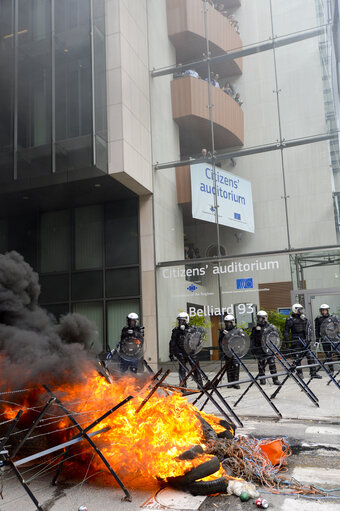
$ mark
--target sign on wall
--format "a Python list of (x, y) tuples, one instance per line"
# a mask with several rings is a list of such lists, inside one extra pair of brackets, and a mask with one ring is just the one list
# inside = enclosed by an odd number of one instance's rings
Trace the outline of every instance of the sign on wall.
[(246, 180), (217, 167), (216, 170), (216, 187), (214, 184), (213, 168), (204, 164), (198, 164), (190, 166), (191, 182), (192, 204), (192, 214), (193, 218), (215, 223), (216, 219), (215, 202), (215, 196), (217, 196), (219, 224), (254, 233), (255, 228), (254, 223), (253, 203), (251, 185), (250, 181)]

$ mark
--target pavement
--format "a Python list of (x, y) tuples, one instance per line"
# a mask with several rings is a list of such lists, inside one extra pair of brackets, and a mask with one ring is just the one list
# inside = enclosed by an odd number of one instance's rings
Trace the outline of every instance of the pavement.
[[(255, 436), (259, 438), (268, 437), (286, 436), (294, 454), (289, 459), (285, 478), (289, 481), (292, 477), (303, 483), (315, 485), (325, 489), (338, 489), (330, 494), (335, 498), (306, 498), (295, 495), (273, 494), (262, 488), (258, 488), (262, 497), (269, 501), (269, 511), (340, 511), (340, 390), (333, 384), (327, 385), (328, 379), (326, 375), (320, 380), (313, 380), (310, 386), (320, 401), (316, 407), (292, 379), (288, 380), (274, 401), (283, 418), (277, 415), (256, 387), (250, 390), (235, 409), (233, 405), (245, 389), (247, 384), (242, 385), (240, 390), (224, 388), (220, 389), (223, 396), (236, 412), (243, 425), (237, 429), (236, 434)], [(132, 502), (121, 501), (123, 494), (121, 490), (111, 484), (110, 478), (106, 478), (104, 484), (78, 480), (63, 482), (54, 488), (50, 486), (51, 474), (42, 474), (30, 483), (30, 487), (37, 497), (44, 511), (77, 511), (81, 505), (86, 505), (89, 511), (124, 511), (137, 510), (145, 503), (144, 509), (192, 510), (207, 511), (248, 511), (257, 509), (253, 499), (245, 502), (234, 496), (222, 495), (207, 497), (196, 497), (167, 488), (161, 491), (151, 488), (140, 490), (131, 490)], [(36, 509), (19, 484), (15, 477), (6, 474), (0, 481), (0, 492), (3, 491), (3, 500), (0, 499), (0, 511), (32, 510)], [(201, 364), (204, 370), (211, 379), (220, 366), (218, 362)], [(166, 380), (170, 383), (177, 384), (178, 376), (171, 364), (172, 372)], [(209, 402), (203, 410), (220, 416), (213, 403)], [(276, 388), (269, 379), (263, 389), (270, 395)], [(23, 476), (29, 480), (30, 472), (22, 468)], [(245, 379), (245, 374), (241, 372), (240, 379)], [(255, 368), (247, 364), (255, 374)], [(190, 396), (188, 400), (192, 402), (194, 398)]]

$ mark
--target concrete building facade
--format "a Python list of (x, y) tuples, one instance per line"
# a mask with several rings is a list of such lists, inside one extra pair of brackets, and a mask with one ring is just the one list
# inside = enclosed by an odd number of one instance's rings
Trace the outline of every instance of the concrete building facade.
[[(146, 330), (146, 358), (152, 367), (168, 359), (169, 336), (179, 310), (206, 321), (207, 345), (215, 346), (222, 315), (232, 309), (239, 324), (250, 327), (259, 308), (283, 312), (296, 300), (302, 300), (310, 317), (316, 314), (320, 302), (329, 301), (334, 313), (340, 308), (339, 263), (340, 174), (338, 132), (339, 114), (338, 62), (339, 58), (339, 8), (336, 0), (228, 0), (212, 2), (205, 0), (30, 0), (24, 3), (0, 0), (0, 59), (7, 72), (2, 80), (0, 98), (2, 113), (0, 147), (0, 251), (17, 249), (40, 274), (43, 290), (40, 303), (58, 317), (70, 310), (82, 312), (97, 323), (99, 336), (95, 351), (115, 346), (127, 312), (138, 311)], [(249, 183), (254, 228), (247, 227), (236, 210), (232, 222), (223, 212), (228, 199), (213, 192), (217, 180), (227, 178)], [(200, 169), (211, 177), (211, 194), (200, 206), (211, 211), (209, 220), (200, 219), (193, 207), (199, 192), (194, 183)]]

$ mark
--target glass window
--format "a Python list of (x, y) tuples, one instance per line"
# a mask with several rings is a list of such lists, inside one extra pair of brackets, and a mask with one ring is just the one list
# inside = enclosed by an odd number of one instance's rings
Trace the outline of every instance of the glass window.
[(44, 213), (41, 215), (40, 226), (40, 244), (41, 273), (45, 273), (59, 271), (67, 271), (70, 266), (70, 216), (69, 211), (63, 210), (61, 211), (57, 211)]
[(90, 344), (85, 346), (89, 351), (96, 354), (100, 353), (103, 349), (103, 304), (100, 302), (93, 302), (89, 303), (79, 303), (73, 304), (73, 312), (81, 314), (85, 316), (96, 324), (98, 334), (95, 338), (91, 340)]
[(103, 297), (103, 274), (101, 271), (90, 272), (72, 273), (72, 300), (81, 300), (101, 298)]
[(13, 17), (14, 2), (11, 0), (3, 0), (0, 4), (0, 67), (2, 71), (0, 83), (0, 177), (0, 183), (7, 182), (13, 178), (13, 111), (14, 101), (13, 97), (14, 85), (14, 36)]
[(241, 257), (226, 259), (209, 263), (191, 263), (186, 265), (166, 266), (159, 268), (157, 272), (158, 298), (158, 311), (159, 319), (158, 323), (159, 351), (161, 361), (168, 359), (171, 331), (176, 323), (177, 314), (181, 311), (185, 311), (189, 313), (193, 326), (203, 320), (206, 330), (206, 340), (204, 344), (205, 351), (209, 353), (212, 360), (218, 359), (218, 331), (221, 327), (221, 319), (228, 313), (234, 315), (239, 326), (249, 331), (254, 324), (256, 312), (261, 309), (269, 310), (277, 312), (279, 308), (290, 308), (291, 302), (291, 297), (290, 293), (293, 288), (289, 257), (275, 254), (270, 256), (254, 257)]
[(69, 31), (78, 27), (88, 26), (90, 14), (90, 4), (89, 0), (57, 0), (55, 3), (55, 23), (56, 33), (61, 33)]
[(36, 258), (37, 246), (37, 232), (36, 217), (26, 216), (24, 217), (13, 217), (8, 219), (8, 250), (15, 250), (20, 253), (29, 264), (34, 268), (36, 268), (36, 264), (37, 256)]
[(109, 270), (106, 271), (106, 298), (114, 297), (135, 296), (140, 294), (139, 285), (139, 268), (123, 268), (125, 269)]
[(120, 339), (121, 332), (122, 328), (126, 325), (126, 317), (130, 312), (134, 312), (140, 315), (140, 307), (139, 300), (135, 299), (134, 300), (130, 300), (112, 301), (107, 303), (107, 318), (108, 344), (110, 345), (111, 349), (116, 347)]
[(77, 270), (102, 267), (103, 261), (103, 231), (104, 227), (103, 222), (103, 210), (102, 206), (88, 206), (90, 207), (78, 208), (75, 211), (75, 269)]
[(56, 50), (55, 55), (56, 80), (55, 93), (56, 133), (56, 171), (62, 171), (88, 167), (92, 165), (92, 142), (91, 138), (92, 126), (92, 99), (91, 66), (90, 12), (90, 0), (62, 0), (55, 3), (55, 25), (56, 29), (55, 46)]
[(7, 251), (8, 245), (8, 232), (7, 234), (8, 229), (8, 225), (7, 220), (3, 219), (4, 220), (0, 220), (0, 253), (3, 253)]
[(316, 27), (320, 24), (320, 15), (325, 15), (327, 21), (327, 1), (319, 0), (295, 0), (292, 2), (283, 2), (279, 0), (271, 0), (273, 17), (274, 32), (278, 37), (304, 31)]
[(172, 169), (157, 172), (155, 182), (156, 196), (155, 200), (156, 252), (158, 261), (189, 260), (217, 256), (216, 204), (218, 211), (220, 255), (226, 255), (255, 252), (287, 248), (287, 227), (286, 223), (281, 158), (279, 151), (272, 151), (226, 160), (221, 163), (221, 167), (215, 167), (217, 199), (213, 177), (213, 167), (207, 163), (177, 168), (175, 173)]
[(107, 171), (107, 123), (106, 112), (107, 108), (106, 93), (106, 68), (105, 45), (105, 10), (103, 0), (95, 0), (93, 3), (93, 34), (94, 56), (94, 91), (95, 113), (95, 122), (96, 166), (102, 170)]
[(329, 165), (330, 157), (330, 146), (328, 140), (322, 142), (290, 148), (284, 151), (284, 159), (287, 184), (288, 206), (288, 215), (291, 245), (296, 248), (335, 245), (337, 241), (336, 225), (334, 219), (334, 207), (332, 198), (333, 188), (332, 190), (331, 170)]
[[(316, 37), (276, 49), (278, 75), (280, 110), (282, 137), (287, 140), (322, 134), (327, 132), (325, 102), (325, 95), (329, 79), (326, 63), (322, 58), (320, 50), (321, 38)], [(332, 111), (332, 97), (330, 102), (326, 109)]]
[(41, 304), (42, 303), (64, 302), (69, 300), (69, 274), (60, 274), (56, 275), (41, 275), (40, 278), (41, 292), (39, 300)]
[(18, 18), (19, 27), (18, 38), (18, 178), (24, 178), (48, 174), (51, 170), (51, 129), (52, 121), (51, 84), (51, 65), (52, 61), (51, 46), (51, 20), (50, 3), (43, 0), (29, 0), (17, 3), (19, 7)]
[(139, 259), (138, 226), (138, 199), (130, 199), (123, 201), (118, 201), (112, 204), (107, 204), (105, 212), (105, 226), (106, 248), (106, 266), (118, 266), (138, 263)]
[(68, 303), (63, 303), (65, 304), (49, 304), (42, 307), (45, 309), (51, 314), (52, 314), (57, 321), (59, 321), (61, 317), (62, 316), (70, 312)]

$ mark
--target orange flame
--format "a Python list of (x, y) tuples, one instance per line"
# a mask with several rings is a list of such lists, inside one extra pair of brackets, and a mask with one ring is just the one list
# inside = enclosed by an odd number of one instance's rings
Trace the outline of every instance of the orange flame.
[[(136, 411), (148, 392), (148, 388), (139, 395), (135, 377), (125, 376), (110, 384), (97, 374), (92, 374), (85, 386), (79, 385), (60, 388), (56, 393), (67, 408), (71, 409), (80, 422), (80, 416), (85, 418), (84, 428), (104, 412), (130, 395), (136, 397), (99, 424), (100, 428), (110, 426), (109, 432), (96, 436), (105, 443), (102, 451), (112, 465), (122, 476), (133, 475), (134, 479), (157, 478), (165, 478), (181, 475), (193, 467), (208, 459), (211, 455), (206, 455), (191, 461), (180, 461), (175, 458), (191, 446), (203, 443), (203, 435), (200, 421), (197, 417), (197, 409), (192, 405), (179, 393), (165, 394), (161, 391), (156, 392), (146, 403), (137, 414)], [(205, 414), (205, 420), (209, 419), (209, 415)], [(215, 424), (214, 418), (210, 423)]]
[[(201, 423), (197, 416), (198, 410), (180, 394), (159, 389), (137, 413), (138, 409), (150, 390), (147, 386), (143, 388), (140, 382), (134, 376), (124, 376), (110, 384), (94, 370), (91, 371), (86, 382), (65, 385), (52, 388), (53, 392), (84, 428), (114, 406), (130, 395), (135, 397), (98, 424), (94, 430), (110, 427), (109, 431), (96, 436), (95, 440), (113, 468), (125, 482), (136, 487), (143, 485), (148, 481), (182, 475), (195, 466), (210, 458), (210, 455), (204, 454), (192, 461), (183, 461), (176, 459), (182, 452), (196, 444), (202, 444), (204, 440)], [(221, 430), (218, 418), (204, 413), (204, 417), (216, 431)], [(58, 424), (59, 431), (70, 426), (69, 419), (61, 418)], [(13, 407), (6, 406), (6, 417), (14, 417)], [(95, 469), (103, 469), (101, 462), (96, 456), (94, 463)], [(67, 429), (64, 434), (65, 439), (74, 435), (74, 430)], [(89, 446), (84, 442), (84, 449)]]

